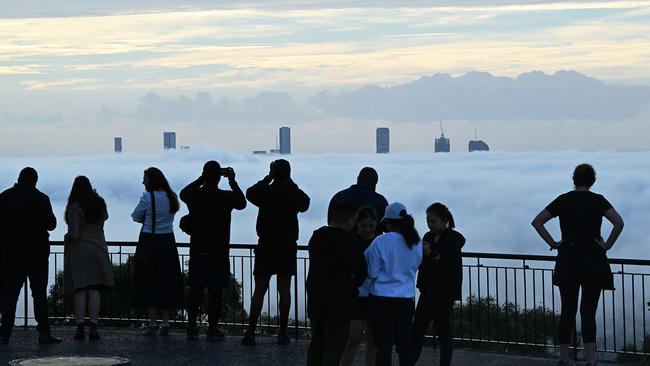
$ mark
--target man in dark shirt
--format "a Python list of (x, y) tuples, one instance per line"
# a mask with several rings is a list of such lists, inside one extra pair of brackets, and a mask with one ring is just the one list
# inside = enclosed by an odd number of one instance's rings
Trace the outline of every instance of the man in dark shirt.
[[(206, 341), (212, 341), (225, 339), (222, 333), (217, 327), (219, 317), (222, 311), (222, 292), (228, 285), (230, 274), (229, 247), (230, 239), (231, 213), (233, 209), (241, 210), (246, 207), (246, 198), (235, 180), (235, 171), (231, 168), (222, 169), (219, 163), (215, 161), (208, 161), (204, 166), (202, 175), (183, 189), (180, 193), (181, 200), (186, 203), (190, 212), (189, 216), (190, 224), (190, 253), (187, 340), (198, 340), (197, 319), (198, 310), (204, 290), (208, 287), (208, 316), (209, 328), (207, 332)], [(218, 189), (218, 184), (222, 175), (228, 178), (231, 191)]]
[[(332, 212), (335, 204), (339, 201), (344, 200), (348, 200), (354, 203), (357, 208), (368, 205), (374, 208), (378, 217), (378, 223), (383, 218), (385, 210), (388, 205), (386, 198), (382, 195), (376, 192), (376, 186), (378, 182), (378, 175), (375, 169), (370, 167), (363, 167), (359, 173), (356, 184), (335, 194), (330, 201), (328, 209), (328, 224), (331, 220)], [(381, 228), (378, 226), (378, 233), (380, 233)]]
[(255, 287), (250, 309), (249, 326), (245, 336), (242, 340), (242, 344), (249, 345), (255, 345), (255, 327), (261, 311), (271, 276), (277, 274), (277, 286), (279, 294), (280, 326), (278, 337), (278, 344), (285, 345), (291, 343), (286, 332), (288, 324), (288, 318), (291, 305), (291, 295), (290, 291), (291, 277), (296, 274), (297, 243), (299, 231), (297, 214), (302, 212), (306, 212), (309, 207), (310, 199), (290, 178), (290, 163), (282, 158), (271, 163), (269, 175), (248, 189), (246, 195), (249, 201), (259, 208), (256, 227), (259, 240), (255, 253), (255, 263), (254, 267)]
[(312, 329), (312, 335), (307, 357), (307, 365), (338, 365), (346, 346), (356, 298), (358, 294), (358, 286), (362, 285), (367, 277), (367, 265), (360, 244), (350, 232), (355, 227), (357, 207), (353, 202), (347, 200), (337, 201), (334, 206), (330, 225), (322, 227), (314, 232), (309, 242), (309, 251), (310, 265), (306, 283), (307, 299), (307, 309)]
[(40, 344), (60, 343), (61, 339), (51, 336), (48, 318), (47, 291), (49, 260), (49, 232), (56, 228), (56, 218), (53, 213), (49, 197), (35, 188), (39, 177), (36, 170), (30, 167), (26, 167), (20, 172), (17, 184), (0, 194), (0, 239), (3, 263), (0, 267), (3, 271), (4, 283), (4, 289), (2, 299), (2, 324), (0, 328), (0, 344), (8, 343), (14, 325), (16, 306), (19, 295), (26, 278), (28, 277), (33, 299), (34, 310)]

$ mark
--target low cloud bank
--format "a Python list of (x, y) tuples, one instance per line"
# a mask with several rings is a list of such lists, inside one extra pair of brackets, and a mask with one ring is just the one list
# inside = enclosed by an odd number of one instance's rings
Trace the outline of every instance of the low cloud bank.
[[(625, 229), (610, 257), (647, 258), (650, 247), (646, 223), (650, 222), (650, 179), (647, 174), (650, 152), (627, 152), (605, 151), (592, 152), (565, 151), (559, 152), (433, 154), (429, 153), (322, 155), (293, 155), (288, 157), (292, 164), (294, 181), (312, 197), (311, 209), (300, 217), (300, 243), (305, 244), (314, 229), (325, 224), (326, 210), (329, 200), (334, 193), (354, 183), (359, 169), (364, 166), (375, 166), (380, 176), (378, 190), (390, 200), (403, 202), (414, 215), (420, 234), (426, 231), (425, 208), (438, 200), (448, 205), (455, 217), (459, 230), (468, 238), (467, 251), (539, 254), (549, 254), (547, 247), (530, 226), (531, 219), (558, 195), (571, 189), (571, 173), (576, 164), (588, 162), (595, 166), (599, 177), (593, 190), (606, 196), (627, 222)], [(87, 175), (107, 202), (110, 216), (105, 229), (108, 240), (137, 240), (139, 225), (131, 221), (129, 215), (143, 191), (142, 171), (149, 166), (156, 166), (162, 169), (177, 192), (198, 176), (205, 160), (216, 159), (223, 165), (235, 167), (240, 186), (245, 189), (267, 174), (269, 162), (276, 157), (244, 155), (205, 148), (194, 148), (191, 152), (174, 151), (155, 155), (129, 154), (77, 157), (0, 158), (0, 187), (11, 187), (21, 167), (29, 165), (36, 168), (40, 174), (39, 188), (51, 197), (60, 226), (52, 234), (52, 240), (61, 240), (65, 231), (63, 212), (71, 184), (76, 175)], [(232, 243), (256, 243), (255, 222), (257, 208), (250, 204), (245, 210), (233, 212)], [(556, 237), (560, 227), (556, 220), (549, 225)], [(176, 229), (177, 241), (188, 241), (188, 237)], [(602, 234), (607, 235), (610, 225), (604, 222)], [(184, 205), (176, 220), (186, 211)], [(223, 181), (221, 187), (228, 187)]]

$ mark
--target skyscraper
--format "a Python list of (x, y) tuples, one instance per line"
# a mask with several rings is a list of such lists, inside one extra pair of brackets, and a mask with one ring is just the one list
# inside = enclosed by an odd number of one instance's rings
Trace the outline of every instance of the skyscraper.
[(290, 154), (291, 152), (290, 127), (281, 127), (279, 130), (279, 145), (280, 154)]
[(114, 152), (117, 153), (121, 153), (122, 151), (122, 137), (115, 137), (114, 140)]
[(390, 148), (389, 128), (376, 128), (376, 153), (390, 153)]
[(165, 150), (170, 149), (176, 149), (176, 133), (174, 132), (164, 132), (163, 135), (164, 148)]

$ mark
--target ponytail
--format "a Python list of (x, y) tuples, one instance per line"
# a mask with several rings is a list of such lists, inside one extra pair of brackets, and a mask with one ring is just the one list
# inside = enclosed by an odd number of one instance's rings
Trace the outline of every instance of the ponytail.
[(400, 213), (401, 219), (384, 219), (391, 223), (396, 229), (395, 231), (399, 233), (403, 236), (408, 247), (411, 248), (416, 245), (420, 242), (420, 237), (414, 225), (414, 220), (412, 216), (404, 211)]
[(447, 207), (443, 203), (436, 202), (429, 206), (426, 210), (426, 214), (433, 214), (437, 216), (444, 221), (448, 223), (448, 227), (451, 229), (455, 228), (455, 224), (454, 219), (451, 213)]

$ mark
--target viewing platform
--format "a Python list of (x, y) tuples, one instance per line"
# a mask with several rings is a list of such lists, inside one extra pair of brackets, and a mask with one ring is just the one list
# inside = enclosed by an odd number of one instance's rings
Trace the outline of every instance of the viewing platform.
[[(231, 365), (278, 366), (305, 365), (309, 342), (305, 340), (294, 341), (289, 346), (278, 346), (275, 342), (275, 337), (258, 337), (256, 346), (245, 346), (240, 344), (241, 336), (229, 335), (221, 342), (206, 342), (202, 335), (198, 341), (188, 342), (185, 338), (185, 333), (180, 329), (173, 330), (168, 337), (143, 337), (140, 330), (131, 328), (106, 328), (100, 329), (102, 340), (91, 342), (87, 340), (83, 342), (72, 340), (75, 328), (70, 326), (53, 328), (53, 334), (64, 339), (63, 343), (56, 345), (38, 346), (36, 329), (17, 327), (14, 331), (10, 344), (0, 346), (0, 365), (6, 365), (12, 360), (25, 358), (59, 356), (111, 356), (129, 359), (133, 365), (163, 365), (167, 366), (196, 365)], [(488, 353), (465, 349), (456, 349), (452, 365), (491, 366), (522, 366), (549, 366), (557, 363), (554, 358), (521, 354)], [(438, 352), (429, 345), (424, 348), (417, 365), (438, 365)], [(364, 349), (363, 343), (358, 351), (355, 365), (364, 365), (363, 359)], [(607, 365), (632, 365), (620, 363), (607, 363)], [(393, 364), (398, 365), (396, 355)]]
[[(298, 271), (291, 284), (292, 298), (289, 327), (292, 344), (287, 347), (278, 346), (269, 334), (275, 334), (278, 326), (277, 297), (274, 280), (267, 295), (259, 325), (258, 345), (254, 347), (241, 346), (240, 339), (248, 320), (247, 312), (254, 287), (253, 272), (255, 244), (232, 244), (230, 253), (232, 279), (224, 297), (224, 310), (219, 324), (227, 335), (225, 342), (205, 343), (203, 334), (198, 342), (188, 342), (185, 338), (186, 313), (182, 310), (171, 312), (173, 333), (168, 337), (142, 337), (140, 328), (146, 321), (144, 310), (132, 308), (131, 282), (135, 242), (109, 242), (109, 249), (116, 285), (104, 294), (100, 316), (101, 341), (91, 342), (73, 342), (74, 318), (70, 301), (63, 296), (63, 247), (61, 242), (52, 242), (50, 261), (49, 313), (54, 335), (65, 338), (62, 345), (38, 347), (32, 308), (27, 285), (21, 297), (13, 336), (8, 346), (0, 346), (0, 366), (14, 359), (55, 356), (112, 356), (130, 359), (134, 365), (160, 364), (165, 365), (305, 365), (311, 327), (307, 318), (305, 282), (309, 267), (309, 257), (305, 246), (298, 246)], [(463, 301), (455, 304), (452, 317), (452, 331), (456, 349), (454, 365), (555, 365), (557, 358), (558, 346), (556, 336), (561, 305), (558, 291), (551, 280), (555, 256), (464, 252), (463, 257)], [(650, 260), (610, 258), (610, 264), (613, 272), (616, 291), (603, 291), (597, 313), (597, 345), (600, 359), (624, 365), (628, 362), (650, 362)], [(437, 364), (437, 351), (426, 345), (419, 365)], [(182, 271), (186, 274), (189, 255), (189, 243), (178, 243)], [(578, 335), (572, 342), (572, 348), (577, 347), (578, 361), (582, 354), (578, 323)], [(429, 333), (429, 345), (436, 336)], [(357, 354), (361, 365), (362, 349)], [(200, 318), (203, 323), (206, 317), (203, 311)]]

